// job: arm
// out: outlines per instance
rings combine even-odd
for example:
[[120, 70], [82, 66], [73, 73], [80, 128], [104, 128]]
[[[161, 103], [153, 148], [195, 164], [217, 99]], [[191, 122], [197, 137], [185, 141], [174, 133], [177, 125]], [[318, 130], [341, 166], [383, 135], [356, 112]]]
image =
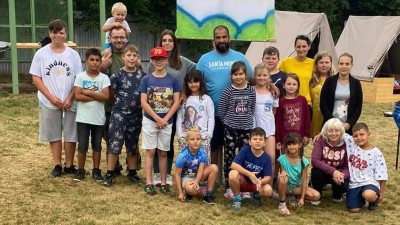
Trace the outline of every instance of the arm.
[[178, 138], [180, 138], [184, 136], [183, 133], [182, 127], [182, 123], [184, 115], [185, 108], [182, 106], [181, 106], [178, 111], [177, 115], [176, 126], [176, 134]]
[[95, 101], [95, 99], [94, 98], [84, 94], [82, 88], [78, 86], [75, 86], [75, 96], [76, 100], [82, 102], [86, 102]]
[[141, 93], [141, 105], [144, 111], [151, 117], [156, 121], [158, 128], [162, 128], [168, 125], [168, 123], [167, 123], [155, 113], [147, 101], [148, 100], [148, 96], [147, 93]]
[[196, 179], [194, 181], [194, 188], [199, 189], [200, 187], [199, 185], [203, 177], [204, 173], [205, 165], [204, 163], [200, 163], [199, 167], [198, 168], [197, 174], [196, 175]]
[[109, 31], [113, 28], [116, 27], [121, 27], [125, 29], [125, 27], [122, 23], [116, 22], [107, 23], [108, 21], [107, 19], [107, 22], [103, 25], [102, 29], [104, 32], [108, 32]]
[[223, 122], [227, 112], [229, 101], [230, 103], [230, 97], [229, 99], [230, 93], [229, 95], [228, 91], [229, 93], [228, 88], [226, 88], [221, 95], [220, 100], [218, 107], [218, 115], [221, 121]]
[[330, 109], [329, 104], [331, 104], [329, 96], [331, 95], [330, 91], [331, 81], [332, 79], [327, 78], [321, 90], [320, 99], [320, 110], [324, 118], [324, 121], [326, 121], [332, 118], [333, 118], [332, 112]]
[[310, 113], [309, 106], [306, 99], [304, 97], [303, 101], [304, 99], [302, 106], [303, 104], [303, 109], [305, 113], [304, 123], [304, 127], [303, 142], [304, 146], [308, 145], [309, 143], [309, 139], [311, 130], [311, 126]]
[[379, 180], [380, 186], [380, 194], [377, 200], [377, 203], [379, 203], [383, 200], [386, 188], [386, 180], [381, 180], [380, 182]]
[[75, 98], [75, 93], [74, 88], [72, 88], [70, 93], [69, 95], [63, 104], [63, 107], [61, 107], [65, 110], [66, 110], [70, 109]]
[[40, 76], [34, 75], [33, 74], [32, 79], [34, 84], [41, 93], [55, 106], [59, 108], [63, 108], [63, 102], [58, 98], [52, 95], [44, 84], [42, 79]]
[[[324, 142], [323, 139], [319, 139], [314, 145], [311, 156], [311, 163], [313, 168], [316, 168], [321, 170], [325, 173], [331, 175], [335, 172], [336, 169], [332, 167], [327, 164], [322, 160], [322, 156], [324, 148]], [[330, 149], [327, 147], [325, 147], [328, 151]]]
[[87, 96], [94, 98], [95, 100], [102, 101], [108, 101], [110, 97], [110, 89], [109, 87], [105, 87], [102, 91], [96, 91], [86, 90], [82, 90], [82, 93]]
[[180, 168], [176, 167], [175, 170], [175, 182], [178, 194], [178, 197], [181, 202], [184, 202], [185, 200], [185, 196], [183, 192], [183, 190], [181, 184], [181, 178], [182, 168]]
[[231, 168], [232, 170], [236, 170], [237, 171], [241, 174], [248, 177], [254, 184], [256, 184], [260, 182], [256, 176], [257, 172], [251, 172], [242, 167], [240, 164], [233, 162], [232, 161]]

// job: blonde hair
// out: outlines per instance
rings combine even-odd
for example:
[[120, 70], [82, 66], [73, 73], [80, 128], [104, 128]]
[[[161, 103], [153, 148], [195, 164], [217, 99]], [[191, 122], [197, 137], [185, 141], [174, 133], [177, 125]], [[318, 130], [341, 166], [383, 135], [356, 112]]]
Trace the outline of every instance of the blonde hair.
[[[267, 71], [269, 75], [271, 74], [267, 64], [263, 63], [260, 63], [256, 65], [254, 69], [254, 75], [252, 79], [250, 79], [250, 85], [255, 86], [256, 84], [256, 74], [257, 74], [264, 70], [268, 70]], [[267, 82], [268, 83], [272, 82], [271, 81], [270, 78]], [[269, 88], [268, 84], [267, 87], [268, 88]]]
[[327, 121], [326, 121], [321, 130], [321, 136], [327, 140], [328, 140], [327, 133], [329, 128], [330, 129], [339, 129], [340, 131], [340, 140], [343, 140], [344, 138], [345, 131], [343, 123], [338, 119], [336, 118], [332, 118]]
[[200, 130], [198, 126], [193, 126], [189, 127], [186, 131], [186, 139], [189, 137], [189, 133], [198, 133], [200, 136]]
[[319, 83], [321, 75], [320, 74], [317, 66], [319, 61], [323, 59], [321, 58], [328, 57], [329, 57], [331, 62], [331, 67], [329, 71], [328, 72], [328, 76], [330, 76], [334, 74], [335, 72], [333, 67], [332, 66], [332, 57], [328, 52], [324, 51], [321, 51], [317, 53], [314, 58], [314, 64], [312, 74], [312, 78], [310, 81], [310, 86], [313, 87], [314, 87]]
[[120, 9], [126, 13], [127, 13], [127, 9], [125, 5], [121, 2], [119, 2], [115, 3], [112, 7], [111, 12], [111, 14], [114, 14], [115, 11], [119, 9]]

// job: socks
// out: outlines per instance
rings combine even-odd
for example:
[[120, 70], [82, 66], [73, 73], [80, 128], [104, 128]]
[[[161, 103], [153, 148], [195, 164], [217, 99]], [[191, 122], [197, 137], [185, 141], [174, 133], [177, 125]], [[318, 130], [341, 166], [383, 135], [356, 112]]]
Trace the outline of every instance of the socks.
[[131, 176], [137, 175], [137, 170], [135, 169], [131, 169], [133, 170], [129, 169], [128, 175]]
[[234, 197], [234, 202], [241, 202], [242, 198], [241, 200], [241, 195], [239, 194], [235, 196]]
[[114, 175], [114, 170], [107, 170], [107, 174]]

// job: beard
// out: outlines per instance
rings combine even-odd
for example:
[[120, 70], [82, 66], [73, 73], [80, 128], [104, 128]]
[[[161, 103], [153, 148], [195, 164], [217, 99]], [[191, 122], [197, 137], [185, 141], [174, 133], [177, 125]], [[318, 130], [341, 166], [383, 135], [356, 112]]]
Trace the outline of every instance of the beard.
[[215, 46], [216, 50], [221, 53], [225, 53], [229, 50], [230, 46], [229, 42], [224, 43], [224, 42], [220, 43], [217, 43]]

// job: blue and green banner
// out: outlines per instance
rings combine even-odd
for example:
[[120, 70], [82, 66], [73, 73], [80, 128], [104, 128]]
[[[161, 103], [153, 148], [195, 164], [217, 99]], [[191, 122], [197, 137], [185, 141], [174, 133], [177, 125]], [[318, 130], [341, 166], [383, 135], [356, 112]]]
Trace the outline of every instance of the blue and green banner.
[[176, 37], [184, 39], [212, 39], [213, 35], [213, 29], [219, 25], [224, 25], [229, 28], [230, 34], [232, 40], [252, 41], [271, 41], [275, 40], [275, 21], [274, 10], [275, 0], [177, 0], [177, 24]]

